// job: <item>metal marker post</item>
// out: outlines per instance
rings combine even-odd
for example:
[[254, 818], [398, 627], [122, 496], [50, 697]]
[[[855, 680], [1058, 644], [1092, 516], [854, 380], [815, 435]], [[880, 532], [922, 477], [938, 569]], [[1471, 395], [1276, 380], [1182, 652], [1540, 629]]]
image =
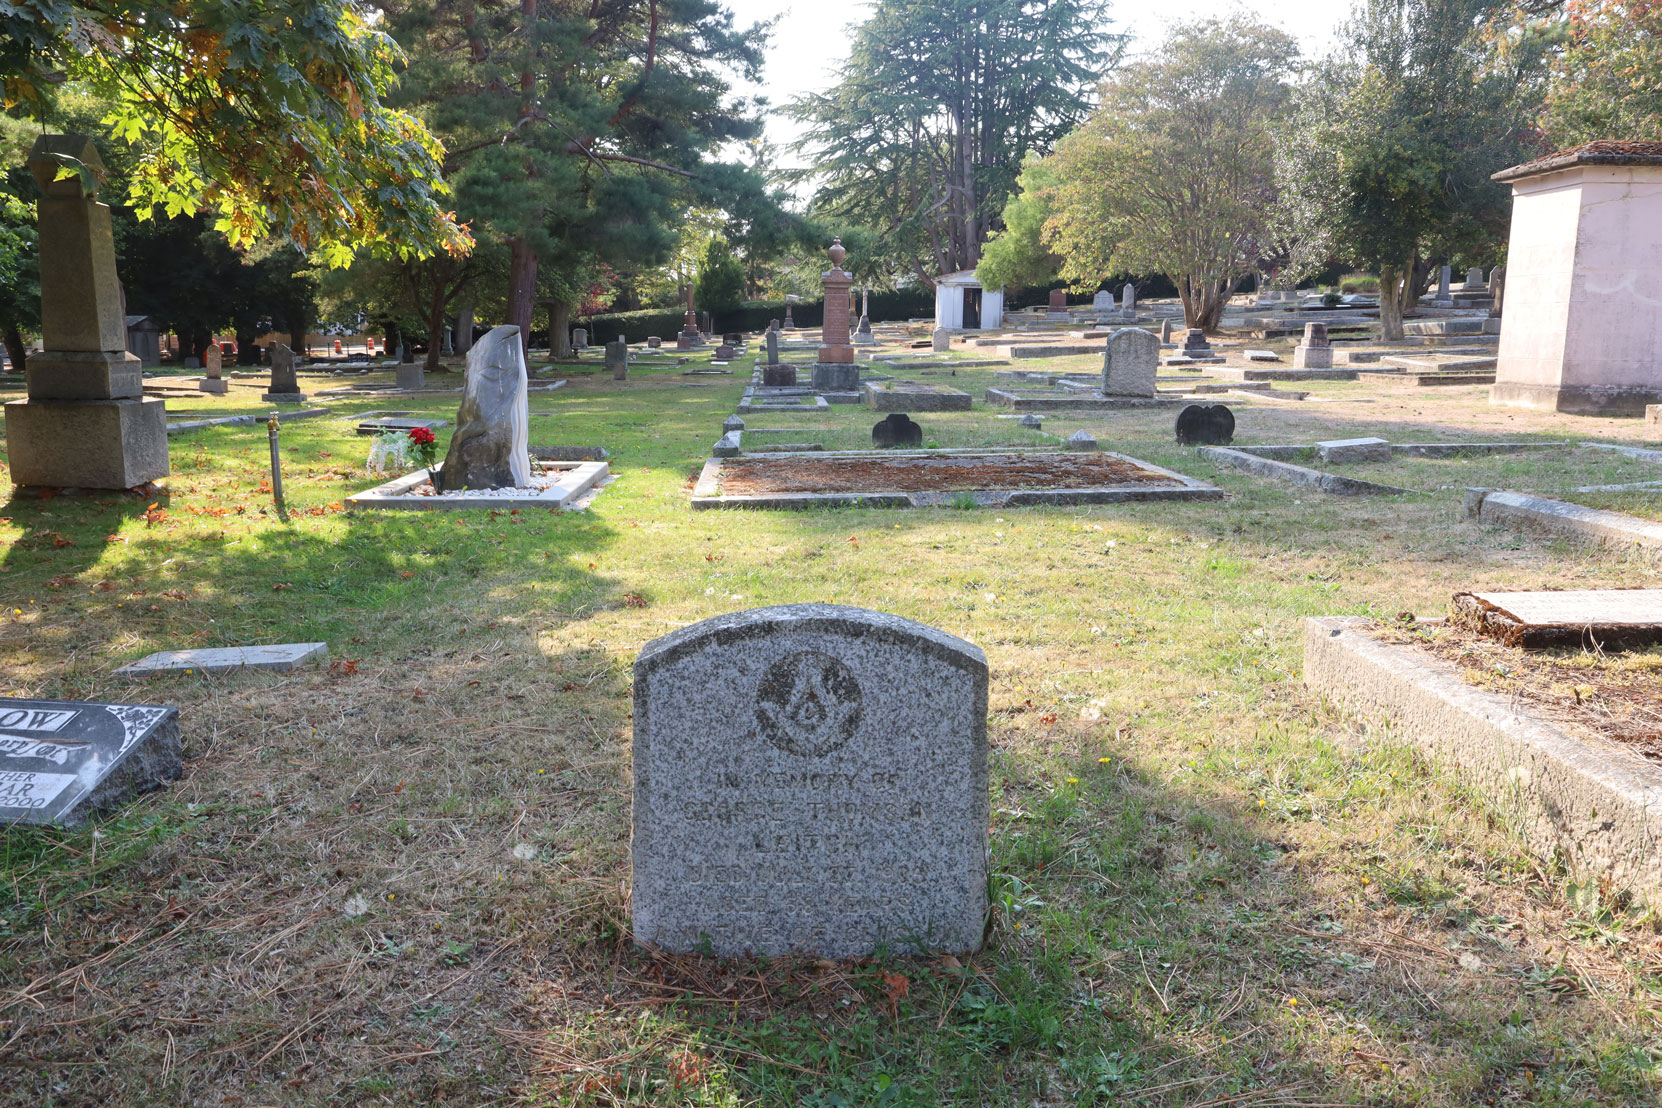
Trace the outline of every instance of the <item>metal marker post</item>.
[[273, 411], [267, 423], [271, 460], [272, 488], [277, 515], [282, 522], [288, 522], [283, 492], [279, 440], [279, 412]]

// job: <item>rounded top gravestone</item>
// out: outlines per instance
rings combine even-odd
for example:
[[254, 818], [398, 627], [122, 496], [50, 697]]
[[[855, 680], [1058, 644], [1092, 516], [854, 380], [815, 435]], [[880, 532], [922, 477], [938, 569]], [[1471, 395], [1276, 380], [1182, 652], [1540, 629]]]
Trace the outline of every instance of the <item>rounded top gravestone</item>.
[[986, 903], [989, 802], [986, 745], [987, 663], [979, 648], [938, 630], [884, 613], [822, 603], [750, 610], [705, 620], [647, 644], [635, 665], [633, 924], [638, 943], [671, 951], [709, 950], [721, 955], [806, 953], [829, 957], [862, 956], [876, 951], [973, 951], [980, 946]]
[[900, 446], [922, 446], [922, 429], [904, 413], [892, 413], [874, 425], [872, 432], [873, 447], [884, 448]]
[[1189, 404], [1178, 413], [1175, 430], [1177, 443], [1187, 445], [1227, 445], [1232, 442], [1235, 421], [1232, 411], [1224, 404]]

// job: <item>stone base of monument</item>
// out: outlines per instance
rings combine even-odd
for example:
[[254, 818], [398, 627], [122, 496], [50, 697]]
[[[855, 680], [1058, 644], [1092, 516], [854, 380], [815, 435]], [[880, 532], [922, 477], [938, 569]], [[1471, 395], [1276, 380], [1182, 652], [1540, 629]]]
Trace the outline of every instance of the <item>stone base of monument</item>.
[[880, 451], [800, 454], [755, 452], [739, 458], [711, 458], [706, 462], [690, 502], [693, 509], [798, 509], [854, 505], [901, 508], [955, 505], [967, 498], [981, 508], [1185, 499], [1218, 500], [1225, 494], [1215, 486], [1131, 457], [1111, 452], [1092, 453], [967, 450]]
[[28, 357], [25, 370], [30, 395], [62, 400], [105, 400], [114, 397], [136, 396], [143, 384], [143, 363], [137, 356], [127, 353], [64, 351], [42, 351]]
[[1044, 411], [1065, 411], [1084, 412], [1179, 406], [1192, 402], [1190, 393], [1161, 393], [1154, 396], [1111, 396], [1098, 391], [1079, 392], [1064, 388], [1048, 389], [1001, 389], [989, 388], [984, 395], [987, 403], [1015, 412]]
[[749, 388], [742, 397], [736, 410], [742, 415], [754, 412], [787, 412], [824, 410], [829, 406], [826, 397], [815, 394], [812, 390], [800, 388], [763, 389]]
[[888, 412], [918, 412], [969, 411], [973, 403], [970, 393], [940, 385], [905, 382], [867, 382], [864, 387], [864, 404], [874, 410]]
[[297, 393], [262, 393], [260, 398], [262, 402], [278, 404], [300, 404], [305, 402], [307, 398], [305, 394]]
[[159, 399], [147, 397], [116, 400], [65, 401], [30, 399], [4, 405], [12, 482], [17, 486], [104, 489], [129, 489], [169, 476], [165, 404]]
[[90, 814], [115, 808], [136, 796], [159, 788], [181, 776], [183, 767], [177, 708], [171, 707], [36, 700], [0, 699], [0, 753], [5, 754], [5, 772], [0, 775], [0, 823], [79, 827]]
[[1662, 386], [1558, 386], [1525, 384], [1498, 380], [1491, 391], [1490, 404], [1587, 415], [1643, 417], [1647, 406], [1662, 403]]
[[860, 376], [861, 368], [857, 363], [815, 363], [812, 368], [812, 385], [815, 391], [820, 393], [839, 392], [852, 392], [858, 394], [860, 390]]
[[197, 381], [197, 388], [204, 393], [216, 395], [226, 395], [228, 391], [228, 382], [223, 378], [202, 378]]
[[588, 494], [609, 479], [609, 467], [606, 461], [541, 461], [533, 462], [531, 487], [436, 492], [426, 469], [394, 479], [345, 499], [348, 507], [364, 509], [426, 510], [494, 509], [535, 507], [565, 509], [586, 506]]

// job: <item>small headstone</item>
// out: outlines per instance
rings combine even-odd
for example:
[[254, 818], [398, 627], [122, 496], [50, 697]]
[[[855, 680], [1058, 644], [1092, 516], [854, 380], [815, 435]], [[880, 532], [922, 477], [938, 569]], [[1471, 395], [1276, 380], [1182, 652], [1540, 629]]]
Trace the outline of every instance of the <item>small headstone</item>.
[[1490, 273], [1488, 285], [1493, 302], [1490, 315], [1494, 318], [1501, 318], [1503, 305], [1506, 274], [1506, 265], [1497, 265]]
[[780, 330], [781, 322], [778, 318], [770, 319], [768, 329], [769, 332], [776, 332]]
[[731, 361], [736, 355], [736, 349], [731, 345], [724, 343], [717, 347], [713, 356], [714, 360], [721, 361]]
[[872, 433], [872, 445], [878, 448], [905, 447], [920, 447], [922, 443], [922, 428], [903, 413], [893, 413], [873, 426]]
[[1107, 340], [1102, 369], [1102, 391], [1105, 395], [1150, 398], [1156, 395], [1155, 380], [1159, 363], [1160, 343], [1158, 336], [1148, 331], [1136, 328], [1126, 328], [1112, 334]]
[[420, 364], [413, 364], [405, 365], [401, 364], [395, 368], [395, 379], [396, 387], [401, 390], [419, 390], [426, 386], [424, 369]]
[[662, 345], [662, 338], [659, 336], [650, 336], [647, 340], [647, 345], [649, 349], [660, 349]]
[[1325, 463], [1348, 463], [1389, 462], [1393, 456], [1389, 441], [1375, 437], [1365, 437], [1342, 440], [1332, 440], [1317, 442], [1315, 446], [1319, 459]]
[[722, 339], [724, 344], [735, 346], [741, 344], [744, 340], [743, 335], [738, 332], [727, 332], [723, 334]]
[[1331, 369], [1333, 365], [1332, 358], [1333, 354], [1326, 323], [1313, 322], [1306, 324], [1302, 343], [1294, 349], [1293, 369]]
[[1191, 357], [1211, 357], [1213, 352], [1202, 328], [1186, 328], [1181, 351], [1183, 355]]
[[572, 333], [572, 345], [574, 350], [580, 350], [587, 349], [589, 345], [588, 336], [588, 331], [584, 328], [575, 328]]
[[781, 363], [763, 366], [762, 380], [763, 386], [776, 387], [789, 387], [797, 385], [797, 371], [794, 365]]
[[782, 330], [795, 330], [796, 328], [792, 313], [792, 306], [787, 303], [784, 319], [782, 325]]
[[133, 797], [179, 779], [183, 770], [177, 708], [167, 706], [144, 706], [44, 700], [0, 699], [0, 824], [80, 825], [91, 812], [114, 809]]
[[1162, 321], [1159, 334], [1162, 344], [1169, 344], [1173, 342], [1174, 321], [1168, 318]]
[[779, 361], [778, 355], [779, 349], [779, 339], [777, 330], [770, 329], [766, 334], [766, 356], [768, 365], [777, 365]]
[[1478, 267], [1473, 267], [1468, 270], [1464, 286], [1465, 290], [1486, 290], [1486, 284], [1482, 270]]
[[1082, 429], [1070, 436], [1064, 441], [1063, 449], [1069, 451], [1088, 452], [1097, 451], [1099, 447], [1097, 439]]
[[1116, 310], [1116, 301], [1112, 290], [1103, 289], [1098, 291], [1093, 295], [1092, 310], [1099, 313], [1110, 312]]
[[1249, 349], [1244, 352], [1246, 357], [1249, 361], [1258, 362], [1279, 362], [1279, 355], [1273, 351], [1258, 349]]
[[1191, 404], [1183, 408], [1178, 415], [1175, 426], [1177, 443], [1188, 445], [1227, 445], [1232, 442], [1235, 420], [1232, 412], [1227, 406], [1220, 404]]
[[745, 421], [737, 415], [733, 415], [724, 420], [722, 427], [723, 433], [734, 431], [743, 431], [746, 426]]
[[1127, 282], [1123, 287], [1122, 291], [1121, 310], [1128, 313], [1135, 312], [1137, 302], [1135, 286], [1131, 282]]
[[614, 380], [621, 381], [627, 379], [629, 363], [628, 348], [627, 341], [620, 336], [617, 340], [605, 344], [604, 353], [604, 365], [611, 373]]
[[203, 361], [206, 376], [196, 382], [201, 392], [217, 395], [225, 395], [228, 391], [228, 384], [222, 377], [222, 350], [217, 344], [208, 344]]
[[1436, 298], [1439, 302], [1449, 301], [1451, 297], [1451, 287], [1452, 271], [1451, 266], [1443, 265], [1439, 271], [1439, 283]]
[[1019, 426], [1037, 431], [1042, 428], [1042, 419], [1034, 414], [1030, 413], [1023, 416], [1019, 422]]
[[241, 647], [193, 649], [157, 652], [117, 669], [114, 674], [122, 676], [143, 677], [166, 672], [219, 673], [245, 669], [261, 669], [287, 673], [305, 662], [326, 660], [329, 652], [325, 642], [312, 642]]
[[1050, 291], [1048, 303], [1049, 311], [1053, 313], [1067, 311], [1066, 289], [1055, 289]]
[[719, 458], [737, 457], [742, 453], [741, 444], [742, 431], [726, 431], [712, 448], [712, 456]]
[[676, 350], [681, 351], [690, 350], [694, 344], [694, 337], [692, 333], [684, 331], [677, 334], [676, 341]]
[[933, 352], [950, 352], [950, 332], [944, 328], [935, 328], [931, 333], [931, 344]]
[[638, 943], [668, 951], [859, 958], [883, 947], [893, 952], [969, 952], [979, 948], [985, 924], [989, 807], [986, 724], [988, 678], [985, 655], [974, 645], [918, 623], [862, 609], [810, 604], [737, 612], [695, 624], [645, 645], [634, 668], [633, 930]]
[[272, 343], [270, 347], [271, 373], [267, 393], [262, 394], [261, 400], [270, 403], [300, 403], [306, 399], [299, 391], [295, 367], [295, 355], [289, 347], [280, 343]]

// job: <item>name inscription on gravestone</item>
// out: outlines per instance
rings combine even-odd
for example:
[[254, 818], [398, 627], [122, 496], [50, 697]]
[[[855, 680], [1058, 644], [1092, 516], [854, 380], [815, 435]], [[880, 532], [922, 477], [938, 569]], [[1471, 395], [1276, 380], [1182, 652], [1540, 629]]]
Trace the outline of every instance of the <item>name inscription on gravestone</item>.
[[90, 811], [113, 808], [132, 796], [177, 779], [183, 771], [176, 708], [169, 707], [0, 699], [0, 823], [79, 824]]
[[667, 950], [855, 957], [878, 948], [968, 951], [978, 948], [987, 904], [986, 658], [973, 645], [922, 625], [881, 613], [828, 605], [795, 605], [719, 616], [648, 644], [636, 665], [634, 924], [637, 941]]

